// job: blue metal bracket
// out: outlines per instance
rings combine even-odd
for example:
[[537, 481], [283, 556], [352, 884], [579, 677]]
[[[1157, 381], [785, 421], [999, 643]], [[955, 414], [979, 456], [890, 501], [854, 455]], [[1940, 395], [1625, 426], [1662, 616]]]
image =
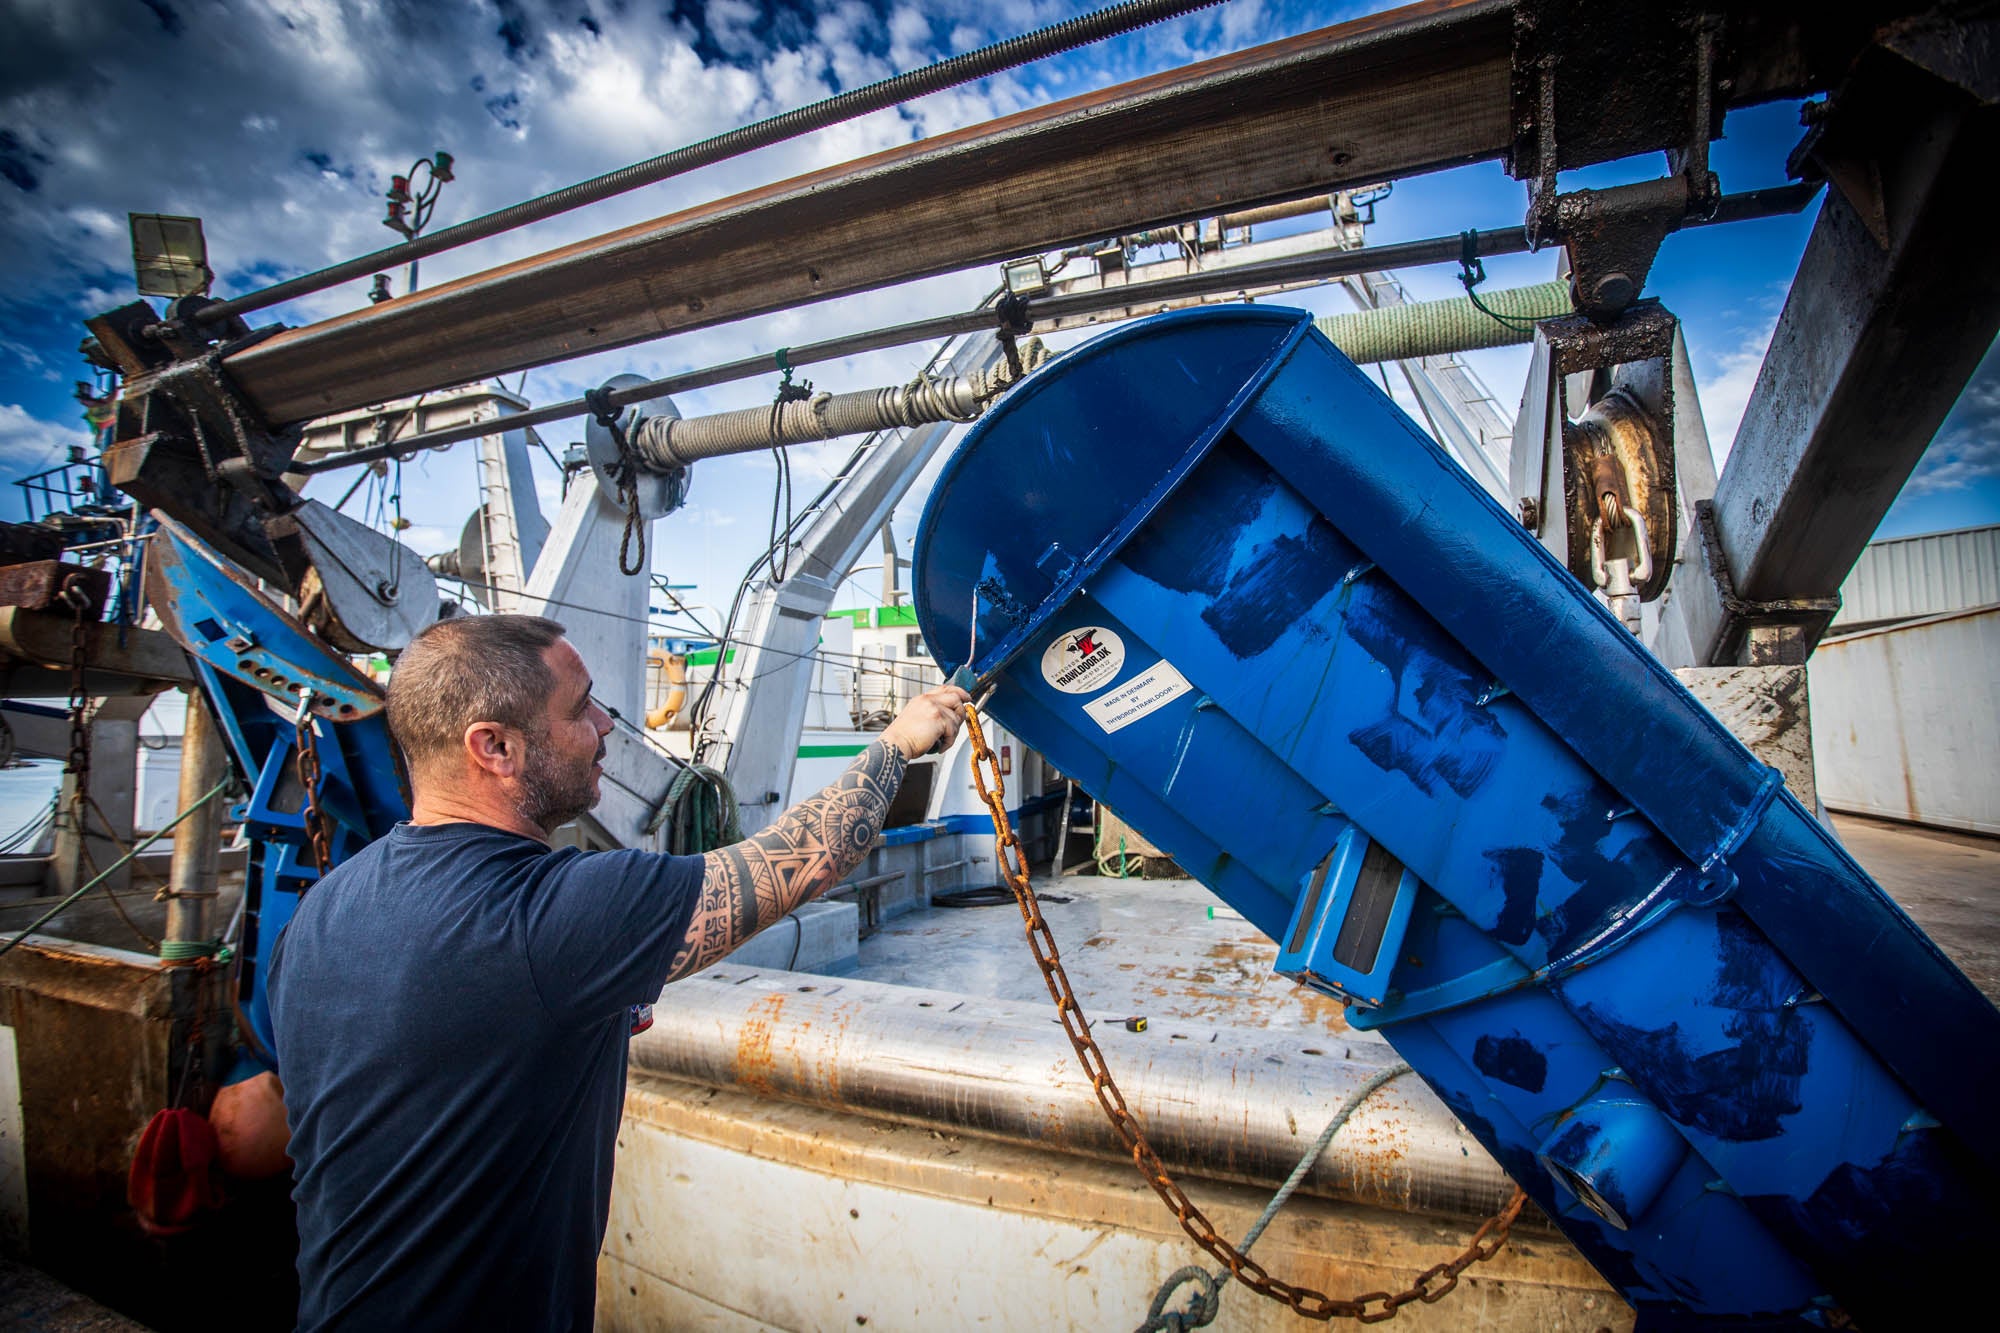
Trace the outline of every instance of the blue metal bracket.
[[1418, 890], [1418, 882], [1391, 853], [1351, 824], [1308, 878], [1275, 965], [1276, 972], [1358, 1006], [1372, 1007], [1384, 1004]]

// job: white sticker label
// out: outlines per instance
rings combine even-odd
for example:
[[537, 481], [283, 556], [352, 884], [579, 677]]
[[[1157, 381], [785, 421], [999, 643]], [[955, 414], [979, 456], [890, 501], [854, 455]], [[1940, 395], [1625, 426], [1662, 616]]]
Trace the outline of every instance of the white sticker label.
[[1084, 704], [1084, 709], [1105, 732], [1112, 733], [1144, 717], [1191, 690], [1191, 685], [1175, 667], [1163, 660], [1126, 684]]
[[1125, 653], [1121, 638], [1108, 628], [1087, 626], [1060, 635], [1047, 647], [1040, 662], [1045, 681], [1058, 690], [1074, 694], [1089, 693], [1111, 683], [1125, 663]]

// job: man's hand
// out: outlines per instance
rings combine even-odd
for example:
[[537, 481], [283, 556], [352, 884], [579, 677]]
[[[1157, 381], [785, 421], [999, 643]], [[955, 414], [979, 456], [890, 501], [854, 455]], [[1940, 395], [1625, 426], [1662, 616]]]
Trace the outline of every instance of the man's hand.
[[954, 685], [942, 685], [926, 692], [909, 703], [881, 734], [880, 740], [899, 749], [906, 759], [913, 759], [930, 752], [935, 746], [950, 745], [963, 721], [971, 696], [964, 690]]

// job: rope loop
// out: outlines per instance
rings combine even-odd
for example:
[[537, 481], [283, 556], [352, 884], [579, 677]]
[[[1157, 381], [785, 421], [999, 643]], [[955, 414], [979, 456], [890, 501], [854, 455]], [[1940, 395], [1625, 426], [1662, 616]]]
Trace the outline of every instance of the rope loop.
[[[1164, 1281], [1154, 1297], [1146, 1319], [1135, 1333], [1184, 1333], [1188, 1330], [1205, 1327], [1213, 1321], [1219, 1311], [1220, 1289], [1215, 1279], [1202, 1266], [1190, 1265], [1177, 1270]], [[1166, 1304], [1182, 1284], [1191, 1284], [1197, 1288], [1190, 1293], [1187, 1306], [1184, 1310], [1166, 1311]]]

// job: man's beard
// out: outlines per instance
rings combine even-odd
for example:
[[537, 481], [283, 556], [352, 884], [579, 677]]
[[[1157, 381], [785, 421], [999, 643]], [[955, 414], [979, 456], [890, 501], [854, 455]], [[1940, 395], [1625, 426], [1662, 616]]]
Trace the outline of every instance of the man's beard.
[[[522, 790], [520, 813], [526, 820], [547, 832], [552, 832], [593, 808], [598, 800], [597, 783], [589, 764], [568, 771], [545, 741], [531, 747], [521, 778]], [[601, 761], [605, 753], [605, 747], [600, 743], [595, 759]]]

